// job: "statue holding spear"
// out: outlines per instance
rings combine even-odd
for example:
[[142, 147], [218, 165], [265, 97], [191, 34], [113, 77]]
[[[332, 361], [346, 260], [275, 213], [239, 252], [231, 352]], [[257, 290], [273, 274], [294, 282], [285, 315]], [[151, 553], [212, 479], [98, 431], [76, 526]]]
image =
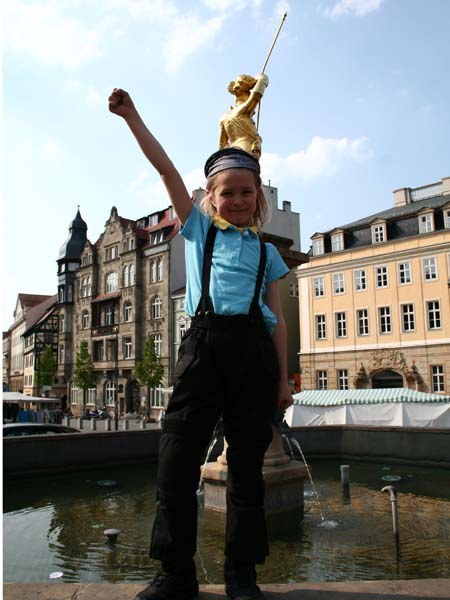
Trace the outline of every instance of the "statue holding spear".
[[[240, 75], [228, 85], [228, 91], [235, 96], [235, 106], [231, 106], [229, 110], [220, 118], [220, 126], [219, 149], [227, 147], [239, 147], [259, 159], [261, 155], [261, 147], [262, 139], [258, 132], [260, 103], [265, 90], [268, 84], [268, 78], [264, 73], [271, 54], [287, 15], [285, 12], [260, 74], [256, 78], [245, 74]], [[252, 118], [258, 108], [258, 116], [256, 125]]]

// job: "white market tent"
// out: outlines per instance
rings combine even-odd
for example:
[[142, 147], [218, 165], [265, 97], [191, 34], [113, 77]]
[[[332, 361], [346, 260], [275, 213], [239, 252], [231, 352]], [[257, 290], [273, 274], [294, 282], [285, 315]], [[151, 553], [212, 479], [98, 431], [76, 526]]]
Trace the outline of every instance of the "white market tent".
[[450, 428], [450, 397], [438, 394], [420, 392], [405, 388], [384, 389], [324, 390], [306, 390], [294, 395], [294, 404], [286, 410], [285, 419], [289, 426], [358, 425], [386, 427]]
[[37, 397], [29, 396], [25, 394], [18, 392], [2, 392], [3, 402], [8, 403], [18, 403], [26, 402], [34, 404], [43, 403], [49, 403], [60, 402], [59, 398], [49, 397]]

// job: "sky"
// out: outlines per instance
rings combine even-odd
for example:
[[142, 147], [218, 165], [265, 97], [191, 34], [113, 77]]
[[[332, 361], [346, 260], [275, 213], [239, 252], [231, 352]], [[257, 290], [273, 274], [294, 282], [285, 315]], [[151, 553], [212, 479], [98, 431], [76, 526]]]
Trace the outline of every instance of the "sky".
[[218, 120], [234, 101], [226, 87], [238, 74], [260, 72], [284, 12], [288, 15], [266, 70], [270, 82], [262, 101], [259, 130], [263, 139], [262, 178], [278, 189], [280, 203], [287, 199], [301, 216], [301, 247], [307, 253], [312, 235], [392, 207], [394, 189], [430, 184], [450, 175], [450, 35], [450, 0], [3, 0], [2, 97], [3, 119], [3, 269], [2, 310], [4, 331], [12, 324], [17, 293], [52, 294], [57, 292], [56, 260], [78, 206], [88, 226], [88, 238], [96, 242], [114, 205], [122, 217], [136, 219], [169, 205], [158, 175], [146, 161], [122, 119], [108, 112], [107, 99], [114, 86], [128, 90], [144, 120], [165, 148], [191, 190], [204, 185], [203, 163], [218, 146]]

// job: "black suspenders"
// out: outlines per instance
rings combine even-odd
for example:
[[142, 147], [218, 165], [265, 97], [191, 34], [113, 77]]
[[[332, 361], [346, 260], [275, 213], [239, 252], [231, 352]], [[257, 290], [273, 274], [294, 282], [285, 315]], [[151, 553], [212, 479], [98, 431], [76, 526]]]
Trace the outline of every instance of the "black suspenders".
[[[202, 290], [201, 297], [196, 312], [196, 317], [211, 316], [215, 314], [213, 304], [209, 293], [212, 258], [215, 240], [217, 232], [217, 227], [212, 223], [208, 231], [204, 251], [202, 274]], [[257, 276], [253, 298], [250, 306], [249, 315], [251, 318], [263, 321], [263, 317], [259, 302], [259, 298], [263, 280], [266, 263], [266, 246], [259, 237], [260, 247], [260, 257]]]

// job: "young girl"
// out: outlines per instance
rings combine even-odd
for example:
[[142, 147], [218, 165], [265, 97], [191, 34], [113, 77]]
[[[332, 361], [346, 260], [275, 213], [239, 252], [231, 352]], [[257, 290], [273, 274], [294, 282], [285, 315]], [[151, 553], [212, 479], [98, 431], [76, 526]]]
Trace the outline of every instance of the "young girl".
[[226, 594], [233, 600], [259, 600], [264, 597], [256, 583], [255, 564], [262, 564], [268, 553], [264, 508], [263, 458], [272, 438], [272, 422], [276, 408], [285, 409], [292, 403], [287, 377], [286, 354], [286, 330], [281, 308], [277, 280], [289, 271], [272, 244], [263, 244], [258, 234], [263, 223], [267, 207], [261, 188], [259, 161], [255, 157], [238, 148], [225, 148], [214, 153], [205, 164], [207, 185], [204, 214], [194, 205], [180, 175], [161, 146], [146, 127], [128, 94], [121, 89], [114, 89], [109, 99], [109, 110], [124, 118], [146, 156], [160, 175], [182, 226], [180, 232], [186, 240], [186, 311], [192, 318], [192, 325], [183, 338], [174, 375], [173, 393], [166, 412], [160, 444], [158, 467], [158, 507], [151, 538], [150, 557], [162, 561], [162, 572], [135, 598], [141, 600], [189, 600], [198, 594], [194, 560], [197, 532], [197, 492], [203, 455], [217, 421], [222, 416], [227, 448], [228, 473], [225, 560], [224, 572]]

